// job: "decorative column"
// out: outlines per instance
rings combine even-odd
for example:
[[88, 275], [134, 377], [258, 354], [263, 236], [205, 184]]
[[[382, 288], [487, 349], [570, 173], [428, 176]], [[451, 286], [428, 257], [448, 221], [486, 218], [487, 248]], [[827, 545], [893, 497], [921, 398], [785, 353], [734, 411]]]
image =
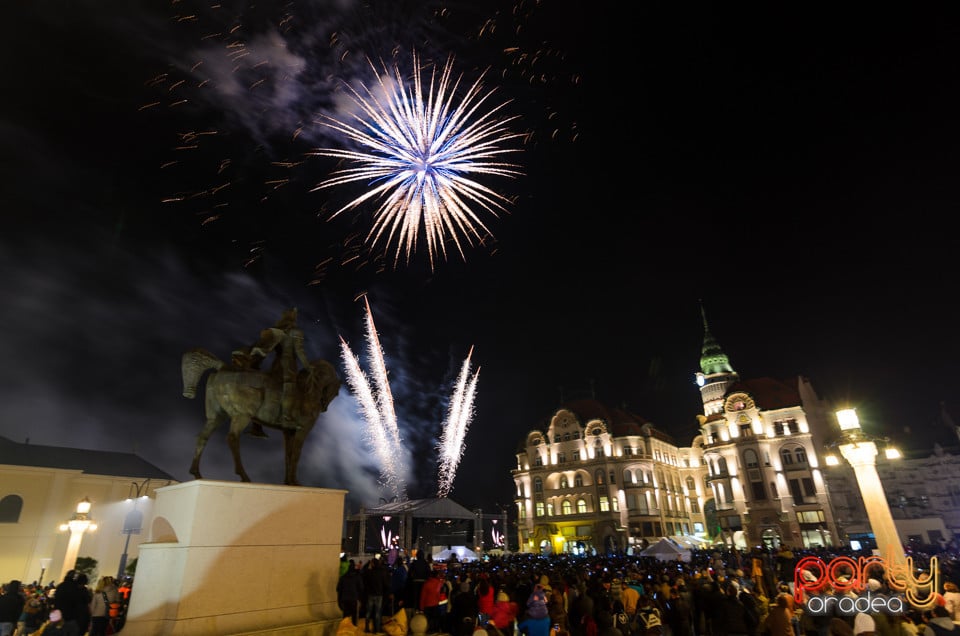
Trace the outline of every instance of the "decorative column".
[[854, 470], [859, 491], [862, 499], [881, 555], [897, 564], [906, 564], [906, 559], [902, 544], [897, 531], [876, 466], [876, 459], [878, 452], [876, 443], [862, 434], [856, 414], [853, 409], [836, 412], [843, 438], [838, 446], [842, 455]]
[[70, 530], [70, 536], [59, 581], [64, 579], [69, 571], [75, 569], [77, 558], [84, 533], [96, 530], [97, 526], [92, 520], [89, 514], [92, 505], [88, 498], [84, 497], [78, 504], [75, 513], [69, 521], [60, 526], [61, 531]]

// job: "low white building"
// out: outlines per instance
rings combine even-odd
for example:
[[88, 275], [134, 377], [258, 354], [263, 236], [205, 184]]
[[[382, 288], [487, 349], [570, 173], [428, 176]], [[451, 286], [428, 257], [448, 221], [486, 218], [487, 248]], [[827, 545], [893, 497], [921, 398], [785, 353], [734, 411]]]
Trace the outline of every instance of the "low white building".
[[[42, 572], [43, 582], [60, 581], [65, 571], [74, 564], [64, 560], [71, 551], [74, 557], [90, 557], [98, 561], [97, 576], [117, 575], [125, 555], [127, 565], [137, 557], [141, 540], [147, 538], [153, 518], [154, 490], [177, 482], [173, 477], [135, 454], [37, 445], [16, 442], [0, 435], [0, 581], [19, 580], [26, 582], [39, 581]], [[95, 530], [88, 529], [71, 540], [71, 531], [59, 529], [76, 515], [78, 503], [87, 499], [91, 505], [88, 519]]]

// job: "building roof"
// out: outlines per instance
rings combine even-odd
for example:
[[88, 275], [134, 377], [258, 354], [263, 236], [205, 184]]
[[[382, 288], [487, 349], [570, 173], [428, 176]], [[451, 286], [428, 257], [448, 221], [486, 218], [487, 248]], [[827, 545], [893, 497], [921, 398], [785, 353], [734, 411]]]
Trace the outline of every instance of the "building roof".
[[[472, 520], [476, 518], [476, 514], [449, 498], [434, 498], [432, 499], [417, 499], [386, 503], [372, 508], [367, 508], [363, 511], [363, 515], [370, 516], [376, 516], [410, 514], [416, 518], [459, 519], [468, 519]], [[361, 514], [350, 516], [354, 520], [359, 519]]]
[[602, 420], [606, 423], [611, 434], [615, 437], [620, 437], [632, 435], [639, 436], [644, 436], [648, 435], [676, 446], [676, 442], [672, 436], [656, 428], [643, 417], [622, 409], [609, 407], [594, 399], [581, 399], [566, 403], [561, 407], [575, 413], [584, 425], [590, 421], [596, 419]]
[[793, 385], [786, 382], [767, 377], [753, 379], [738, 381], [729, 387], [727, 395], [739, 392], [745, 392], [752, 396], [759, 409], [764, 410], [774, 410], [802, 405], [801, 398], [795, 380]]
[[0, 464], [72, 470], [78, 470], [88, 474], [116, 477], [128, 477], [147, 478], [177, 482], [176, 478], [135, 454], [130, 453], [40, 445], [16, 442], [0, 435]]

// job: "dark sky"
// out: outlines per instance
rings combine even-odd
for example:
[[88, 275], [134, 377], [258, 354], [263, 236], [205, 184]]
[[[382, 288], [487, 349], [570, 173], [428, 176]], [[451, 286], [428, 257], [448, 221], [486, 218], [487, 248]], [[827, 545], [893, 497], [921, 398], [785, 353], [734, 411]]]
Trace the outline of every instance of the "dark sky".
[[[433, 496], [436, 486], [436, 444], [455, 377], [471, 346], [480, 373], [475, 410], [452, 494], [462, 505], [490, 509], [511, 501], [514, 449], [566, 399], [588, 395], [635, 412], [689, 444], [702, 406], [693, 382], [702, 342], [701, 299], [714, 334], [743, 378], [808, 376], [822, 397], [857, 407], [866, 428], [923, 448], [952, 434], [937, 422], [941, 402], [960, 413], [956, 304], [958, 183], [960, 19], [946, 6], [819, 10], [809, 4], [751, 11], [647, 3], [629, 16], [603, 2], [304, 2], [206, 5], [187, 0], [171, 3], [30, 2], [11, 7], [1, 25], [5, 97], [0, 103], [0, 204], [5, 220], [0, 236], [0, 336], [7, 359], [0, 374], [0, 433], [19, 441], [136, 452], [184, 481], [202, 420], [202, 404], [181, 397], [180, 353], [197, 346], [224, 357], [297, 305], [311, 355], [340, 363], [338, 337], [364, 352], [362, 293], [367, 293], [381, 338], [410, 465], [410, 497]], [[336, 166], [309, 151], [345, 143], [314, 122], [343, 108], [343, 84], [372, 81], [364, 56], [407, 64], [412, 50], [440, 64], [453, 54], [456, 72], [485, 82], [527, 139], [514, 157], [524, 176], [487, 182], [512, 200], [507, 214], [483, 217], [494, 237], [430, 268], [423, 250], [397, 266], [363, 247], [371, 208], [329, 220], [329, 215], [363, 189], [312, 191]], [[312, 433], [299, 470], [305, 485], [342, 488], [370, 505], [380, 496], [356, 405], [345, 386]], [[281, 482], [280, 436], [242, 439], [243, 457], [254, 480]], [[222, 430], [212, 438], [203, 460], [205, 478], [234, 480]]]

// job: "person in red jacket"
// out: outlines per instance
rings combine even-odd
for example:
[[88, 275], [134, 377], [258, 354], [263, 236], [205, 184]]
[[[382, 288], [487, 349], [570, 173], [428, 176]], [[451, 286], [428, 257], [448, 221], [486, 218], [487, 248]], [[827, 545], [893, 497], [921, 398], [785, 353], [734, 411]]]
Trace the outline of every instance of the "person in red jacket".
[[428, 623], [428, 632], [436, 632], [440, 631], [441, 623], [441, 601], [447, 600], [440, 597], [443, 590], [444, 576], [442, 571], [434, 571], [429, 578], [425, 581], [421, 590], [419, 602], [419, 609], [423, 612], [427, 619]]

